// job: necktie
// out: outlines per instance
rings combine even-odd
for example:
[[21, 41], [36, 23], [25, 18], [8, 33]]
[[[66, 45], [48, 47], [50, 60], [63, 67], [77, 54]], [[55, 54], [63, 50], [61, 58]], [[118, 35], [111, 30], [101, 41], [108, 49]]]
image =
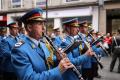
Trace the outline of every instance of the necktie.
[[45, 55], [42, 47], [40, 43], [39, 42], [38, 46], [40, 50], [42, 53], [43, 54], [41, 54], [43, 59], [45, 60]]
[[38, 42], [38, 47], [41, 48], [40, 42], [39, 44]]
[[44, 59], [45, 63], [47, 69], [49, 69], [49, 65], [48, 62], [45, 57], [45, 54], [42, 47], [40, 43], [39, 42], [38, 47], [39, 47], [41, 52], [42, 52], [41, 57]]
[[18, 37], [15, 37], [15, 39], [18, 43], [19, 40]]

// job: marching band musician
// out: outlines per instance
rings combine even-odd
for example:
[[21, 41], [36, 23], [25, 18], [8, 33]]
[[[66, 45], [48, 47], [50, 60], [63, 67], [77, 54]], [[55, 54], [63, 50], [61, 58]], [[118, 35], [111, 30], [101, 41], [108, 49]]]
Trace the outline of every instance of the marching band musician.
[[[82, 34], [81, 36], [83, 36], [83, 40], [88, 43], [85, 43], [95, 52], [95, 56], [96, 55], [100, 54], [104, 51], [100, 49], [102, 48], [96, 47], [99, 45], [96, 45], [90, 46], [93, 41], [93, 37], [88, 33], [88, 25], [89, 27], [88, 22], [84, 21], [85, 22], [82, 22], [78, 25], [80, 25], [79, 29]], [[98, 73], [98, 64], [95, 58], [91, 57], [91, 61], [90, 64], [91, 62], [91, 67], [89, 67], [89, 68], [84, 66], [82, 69], [83, 73], [83, 74], [87, 79], [88, 76], [88, 80], [93, 80], [95, 76], [96, 77], [100, 78], [101, 77]], [[84, 75], [86, 73], [90, 73], [88, 75]]]
[[47, 63], [46, 54], [49, 54], [49, 52], [43, 41], [42, 43], [41, 39], [43, 38], [44, 28], [45, 19], [42, 17], [43, 11], [41, 8], [35, 8], [27, 13], [21, 17], [21, 21], [24, 23], [25, 27], [26, 30], [28, 35], [21, 41], [15, 44], [15, 46], [12, 51], [12, 63], [16, 74], [20, 80], [62, 80], [62, 74], [68, 69], [73, 67], [73, 66], [70, 61], [66, 58], [63, 58], [56, 67], [52, 68], [49, 69]]
[[[87, 42], [88, 39], [86, 35], [88, 30], [88, 25], [86, 21], [79, 23], [79, 33], [78, 34], [79, 34], [79, 36], [85, 43], [83, 43], [84, 46], [81, 48], [81, 51], [82, 53], [81, 54], [84, 54], [83, 52], [84, 52], [85, 45], [89, 46], [89, 43]], [[92, 63], [91, 63], [91, 57], [88, 58], [88, 62], [82, 65], [81, 71], [82, 71], [82, 75], [83, 75], [83, 77], [85, 80], [93, 80], [93, 74], [92, 74]], [[86, 44], [85, 43], [86, 43]]]
[[55, 36], [53, 40], [54, 44], [56, 44], [56, 46], [60, 47], [60, 45], [62, 41], [62, 39], [60, 35], [60, 28], [56, 28], [55, 30], [54, 28], [54, 34]]
[[74, 72], [69, 68], [73, 68], [73, 64], [78, 65], [79, 65], [83, 62], [84, 62], [88, 61], [85, 59], [91, 55], [89, 49], [86, 54], [77, 58], [73, 60], [73, 59], [64, 58], [58, 62], [57, 66], [53, 66], [49, 68], [48, 63], [47, 65], [48, 54], [50, 54], [48, 49], [44, 42], [40, 40], [43, 38], [44, 28], [45, 19], [42, 17], [42, 13], [43, 13], [42, 9], [38, 8], [36, 8], [27, 13], [21, 17], [21, 21], [25, 24], [25, 28], [28, 34], [27, 37], [15, 44], [15, 46], [12, 51], [12, 63], [15, 71], [17, 75], [20, 80], [78, 80], [77, 76], [74, 74], [70, 74]]
[[[78, 34], [78, 26], [79, 28], [78, 22], [78, 18], [73, 18], [75, 19], [66, 20], [68, 21], [63, 22], [64, 31], [66, 32], [66, 35], [63, 42], [62, 41], [61, 47], [64, 48], [71, 43], [77, 39], [73, 38]], [[67, 53], [68, 58], [72, 61], [70, 62], [74, 61], [77, 62], [75, 61], [79, 61], [79, 65], [76, 65], [77, 68], [80, 72], [80, 66], [84, 64], [88, 64], [85, 66], [90, 66], [88, 62], [89, 62], [89, 58], [91, 57], [87, 56], [89, 57], [86, 57], [86, 53], [87, 55], [89, 51], [90, 50], [86, 51], [87, 52], [83, 55], [82, 56], [80, 50], [79, 45], [75, 47], [74, 46], [73, 50], [69, 50], [71, 51]], [[76, 76], [74, 76], [69, 77], [69, 75], [73, 75], [74, 74], [70, 71], [66, 71], [68, 72], [64, 72], [66, 73], [65, 76], [65, 80], [76, 80], [78, 79], [74, 77]], [[80, 44], [81, 46], [81, 43]]]
[[14, 71], [11, 61], [11, 53], [12, 49], [15, 44], [15, 42], [16, 44], [19, 39], [18, 36], [18, 27], [16, 23], [16, 22], [13, 21], [11, 22], [6, 26], [10, 28], [9, 29], [10, 35], [6, 36], [8, 37], [4, 39], [1, 41], [0, 49], [1, 53], [0, 55], [4, 58], [3, 65], [3, 76], [4, 80], [17, 80], [17, 78], [15, 74], [14, 75]]
[[[1, 41], [7, 37], [7, 28], [5, 23], [4, 25], [0, 25], [0, 44], [1, 42]], [[3, 78], [3, 63], [4, 59], [1, 55], [0, 58], [0, 77], [1, 75], [0, 80], [4, 79]], [[1, 54], [1, 53], [0, 52], [0, 54]]]
[[5, 27], [0, 26], [0, 43], [2, 39], [6, 38], [7, 34], [6, 36], [7, 32], [7, 27], [3, 26]]

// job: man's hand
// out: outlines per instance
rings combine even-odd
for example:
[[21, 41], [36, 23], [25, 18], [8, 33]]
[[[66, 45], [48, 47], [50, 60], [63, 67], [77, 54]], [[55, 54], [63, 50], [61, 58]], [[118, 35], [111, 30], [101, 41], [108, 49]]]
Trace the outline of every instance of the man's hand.
[[60, 62], [58, 66], [59, 66], [61, 73], [64, 73], [67, 69], [72, 68], [75, 66], [70, 62], [68, 58], [63, 58]]
[[89, 56], [91, 56], [95, 55], [95, 54], [92, 49], [88, 49], [85, 54]]
[[[56, 51], [56, 56], [59, 62], [63, 57], [64, 59], [67, 55], [65, 53], [61, 53], [62, 51], [61, 52], [62, 48], [58, 48], [57, 53]], [[59, 52], [60, 52], [60, 53], [59, 54]]]

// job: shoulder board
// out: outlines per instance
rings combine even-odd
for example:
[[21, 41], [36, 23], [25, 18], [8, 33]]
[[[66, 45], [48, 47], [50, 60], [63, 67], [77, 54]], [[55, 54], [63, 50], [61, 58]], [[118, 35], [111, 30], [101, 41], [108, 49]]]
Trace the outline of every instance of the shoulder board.
[[39, 41], [45, 43], [45, 40], [41, 40]]
[[8, 36], [4, 36], [3, 39], [6, 39], [7, 37]]
[[66, 39], [62, 39], [62, 42], [66, 42]]
[[17, 48], [21, 46], [25, 43], [23, 40], [21, 40], [15, 44], [14, 48]]

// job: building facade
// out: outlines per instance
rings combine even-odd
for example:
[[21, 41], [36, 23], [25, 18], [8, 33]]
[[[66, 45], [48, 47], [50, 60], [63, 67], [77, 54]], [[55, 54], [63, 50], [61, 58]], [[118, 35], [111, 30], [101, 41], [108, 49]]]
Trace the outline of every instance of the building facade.
[[[48, 19], [48, 26], [53, 26], [54, 28], [58, 28], [58, 27], [62, 28], [62, 22], [67, 19], [71, 18], [78, 17], [80, 22], [86, 20], [91, 23], [92, 23], [92, 27], [97, 31], [104, 32], [102, 33], [110, 32], [112, 31], [112, 24], [110, 25], [109, 26], [111, 26], [111, 31], [107, 24], [110, 21], [112, 21], [112, 19], [110, 20], [108, 19], [107, 15], [110, 15], [107, 13], [111, 12], [110, 17], [113, 12], [109, 10], [116, 8], [118, 9], [120, 3], [113, 2], [116, 0], [113, 0], [81, 0], [0, 0], [1, 5], [0, 8], [0, 14], [1, 16], [5, 14], [7, 14], [7, 20], [10, 21], [12, 19], [16, 19], [23, 15], [24, 14], [29, 10], [36, 7], [40, 7], [44, 9], [44, 13], [43, 16]], [[48, 6], [47, 8], [46, 6], [46, 1], [48, 1]], [[47, 9], [46, 11], [46, 7]]]

